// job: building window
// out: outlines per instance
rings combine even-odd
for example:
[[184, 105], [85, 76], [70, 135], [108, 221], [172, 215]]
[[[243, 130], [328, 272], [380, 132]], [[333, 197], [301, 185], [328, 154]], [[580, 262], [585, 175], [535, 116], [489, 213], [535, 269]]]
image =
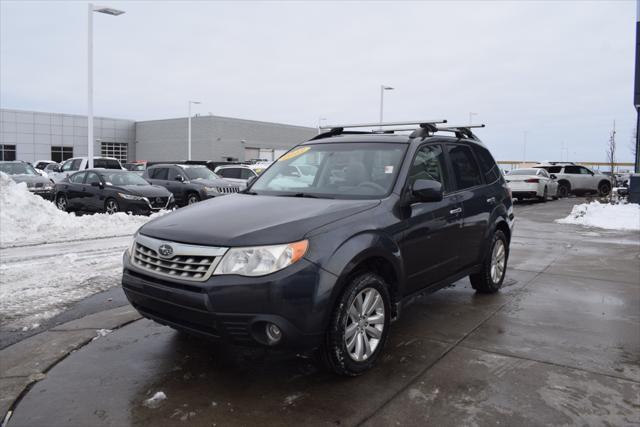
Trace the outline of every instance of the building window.
[[9, 161], [16, 160], [16, 146], [14, 145], [0, 145], [0, 161]]
[[56, 162], [61, 163], [68, 159], [73, 157], [73, 147], [55, 146], [51, 146], [51, 160]]
[[122, 162], [126, 162], [128, 157], [128, 143], [123, 143], [101, 142], [101, 153], [102, 157], [112, 157]]

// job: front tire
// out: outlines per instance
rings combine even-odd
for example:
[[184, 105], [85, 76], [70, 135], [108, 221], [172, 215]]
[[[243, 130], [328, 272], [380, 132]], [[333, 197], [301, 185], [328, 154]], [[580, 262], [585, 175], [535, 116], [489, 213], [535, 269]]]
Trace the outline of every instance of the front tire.
[[608, 195], [611, 191], [611, 184], [607, 182], [601, 182], [598, 187], [598, 190], [599, 196], [604, 197]]
[[489, 255], [484, 261], [480, 272], [469, 276], [473, 288], [479, 293], [484, 293], [489, 294], [497, 292], [501, 287], [505, 277], [509, 251], [508, 242], [504, 233], [497, 229], [493, 237]]
[[69, 212], [68, 205], [68, 200], [65, 194], [59, 194], [56, 199], [56, 205], [58, 209], [65, 212]]
[[191, 205], [199, 202], [200, 200], [200, 198], [198, 194], [194, 193], [189, 193], [187, 196], [187, 205]]
[[116, 200], [112, 198], [109, 198], [105, 203], [105, 211], [106, 213], [111, 215], [117, 213], [120, 209], [118, 204]]
[[571, 190], [570, 184], [566, 183], [560, 183], [558, 187], [558, 196], [561, 198], [566, 198], [570, 196]]
[[374, 366], [387, 340], [391, 314], [390, 296], [387, 285], [382, 277], [374, 273], [364, 273], [354, 277], [348, 285], [339, 299], [333, 313], [325, 338], [325, 342], [321, 350], [324, 363], [328, 369], [340, 375], [355, 376], [362, 374]]

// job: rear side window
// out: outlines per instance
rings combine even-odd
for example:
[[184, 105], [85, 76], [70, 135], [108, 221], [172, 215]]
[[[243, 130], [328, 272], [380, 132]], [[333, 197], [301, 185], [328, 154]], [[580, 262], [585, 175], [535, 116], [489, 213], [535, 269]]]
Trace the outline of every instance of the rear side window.
[[481, 174], [470, 147], [462, 145], [447, 145], [447, 148], [453, 171], [457, 190], [460, 190], [477, 186], [482, 184], [482, 179]]
[[168, 179], [168, 168], [155, 168], [149, 170], [149, 174], [150, 178], [155, 179], [164, 180]]
[[219, 170], [217, 174], [220, 175], [225, 178], [239, 179], [240, 177], [240, 169], [238, 168], [225, 168], [220, 170]]
[[94, 167], [98, 168], [113, 169], [121, 169], [121, 165], [120, 164], [117, 160], [113, 159], [95, 159], [94, 162]]
[[444, 156], [441, 145], [426, 145], [419, 148], [416, 154], [409, 173], [408, 183], [411, 187], [417, 179], [439, 181], [446, 190], [446, 170]]
[[498, 167], [493, 158], [488, 150], [482, 147], [477, 146], [473, 148], [476, 153], [480, 166], [482, 172], [484, 175], [486, 183], [492, 183], [499, 179], [500, 173]]

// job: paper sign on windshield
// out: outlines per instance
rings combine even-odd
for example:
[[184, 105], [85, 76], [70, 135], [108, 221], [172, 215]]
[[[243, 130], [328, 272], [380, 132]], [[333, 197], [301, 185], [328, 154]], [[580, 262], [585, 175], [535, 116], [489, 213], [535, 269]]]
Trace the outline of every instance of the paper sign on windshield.
[[300, 147], [280, 157], [278, 161], [285, 161], [297, 157], [310, 150], [311, 147]]

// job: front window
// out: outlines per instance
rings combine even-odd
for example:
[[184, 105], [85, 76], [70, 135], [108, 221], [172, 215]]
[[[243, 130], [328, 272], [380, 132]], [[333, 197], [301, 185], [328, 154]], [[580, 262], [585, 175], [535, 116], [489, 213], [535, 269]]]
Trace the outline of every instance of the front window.
[[207, 167], [201, 166], [194, 167], [192, 166], [185, 166], [184, 169], [187, 176], [190, 180], [204, 179], [208, 180], [212, 180], [219, 179], [219, 177], [209, 169]]
[[101, 175], [107, 185], [113, 185], [117, 186], [128, 185], [149, 185], [148, 182], [141, 177], [137, 174], [130, 172], [102, 172]]
[[395, 143], [366, 143], [322, 143], [305, 145], [294, 149], [283, 156], [260, 176], [251, 188], [251, 193], [290, 196], [304, 196], [328, 198], [379, 198], [388, 195], [393, 187], [408, 145]]
[[0, 171], [10, 175], [39, 175], [31, 165], [25, 163], [0, 163]]

